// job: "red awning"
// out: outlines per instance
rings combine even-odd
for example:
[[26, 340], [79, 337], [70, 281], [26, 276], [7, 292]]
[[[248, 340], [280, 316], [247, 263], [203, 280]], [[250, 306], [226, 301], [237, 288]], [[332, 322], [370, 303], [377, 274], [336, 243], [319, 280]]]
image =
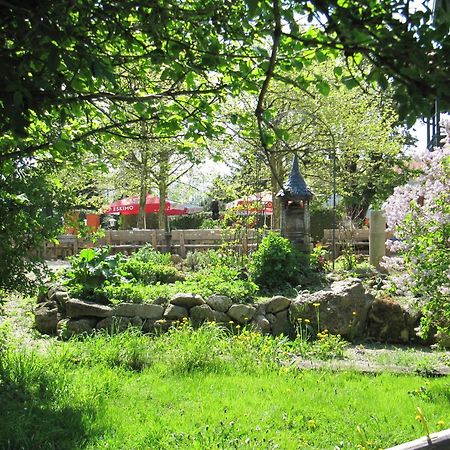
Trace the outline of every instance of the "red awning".
[[242, 198], [238, 199], [226, 204], [226, 209], [238, 208], [238, 214], [251, 214], [256, 213], [268, 215], [274, 214], [273, 213], [272, 194], [269, 192], [261, 192]]
[[[139, 196], [134, 196], [119, 200], [112, 203], [106, 213], [109, 214], [119, 213], [125, 215], [137, 215], [139, 210]], [[202, 207], [194, 205], [177, 203], [166, 199], [165, 206], [165, 215], [183, 215], [196, 213], [202, 211]], [[145, 211], [147, 213], [154, 213], [159, 211], [159, 197], [148, 194], [146, 198]]]

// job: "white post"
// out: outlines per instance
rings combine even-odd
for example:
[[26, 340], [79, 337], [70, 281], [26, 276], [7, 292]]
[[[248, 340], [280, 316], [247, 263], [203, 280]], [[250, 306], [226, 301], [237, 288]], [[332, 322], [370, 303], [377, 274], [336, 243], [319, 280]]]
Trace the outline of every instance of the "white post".
[[369, 260], [370, 264], [377, 268], [380, 268], [380, 264], [381, 258], [385, 256], [385, 245], [386, 227], [386, 223], [385, 218], [382, 211], [373, 211], [372, 209], [370, 216], [369, 248]]

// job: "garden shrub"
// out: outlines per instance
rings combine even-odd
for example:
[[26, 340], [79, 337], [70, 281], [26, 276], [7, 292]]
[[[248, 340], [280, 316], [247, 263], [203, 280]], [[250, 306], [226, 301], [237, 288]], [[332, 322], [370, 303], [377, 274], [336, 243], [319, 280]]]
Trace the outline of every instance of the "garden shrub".
[[118, 285], [110, 285], [105, 287], [102, 291], [102, 295], [109, 301], [116, 304], [121, 302], [142, 303], [152, 303], [158, 300], [168, 301], [172, 295], [176, 292], [174, 286], [161, 284], [147, 285], [127, 283], [123, 283]]
[[126, 281], [129, 274], [123, 268], [124, 257], [122, 254], [110, 255], [108, 246], [107, 247], [95, 248], [83, 249], [78, 255], [71, 258], [71, 266], [65, 273], [65, 282], [71, 295], [86, 300], [97, 301], [102, 302], [106, 300], [102, 293], [105, 286], [117, 284]]
[[263, 239], [259, 247], [253, 255], [250, 265], [250, 273], [252, 278], [258, 286], [266, 290], [272, 290], [283, 287], [287, 284], [293, 285], [298, 284], [302, 275], [308, 273], [308, 257], [293, 247], [289, 240], [273, 232], [269, 232]]
[[130, 258], [121, 265], [121, 268], [132, 276], [136, 282], [145, 284], [164, 283], [172, 283], [183, 280], [184, 278], [183, 274], [173, 266], [154, 262], [152, 261], [144, 261], [140, 259]]

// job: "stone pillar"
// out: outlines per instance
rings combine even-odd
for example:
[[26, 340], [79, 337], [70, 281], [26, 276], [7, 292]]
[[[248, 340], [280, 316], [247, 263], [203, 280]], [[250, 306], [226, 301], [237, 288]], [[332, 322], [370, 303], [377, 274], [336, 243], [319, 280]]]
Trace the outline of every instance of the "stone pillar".
[[386, 222], [382, 211], [371, 211], [370, 220], [369, 245], [369, 263], [378, 269], [380, 268], [380, 262], [383, 256], [385, 256], [385, 246], [386, 226]]

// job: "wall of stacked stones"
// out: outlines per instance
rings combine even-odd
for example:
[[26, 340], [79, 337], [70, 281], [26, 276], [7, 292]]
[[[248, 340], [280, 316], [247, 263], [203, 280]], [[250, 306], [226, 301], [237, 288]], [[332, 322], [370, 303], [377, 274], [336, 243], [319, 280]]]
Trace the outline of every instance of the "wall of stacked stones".
[[302, 291], [295, 300], [280, 296], [275, 296], [263, 302], [254, 304], [235, 304], [226, 296], [213, 295], [205, 299], [190, 293], [178, 293], [167, 302], [147, 304], [121, 303], [113, 306], [84, 301], [70, 297], [65, 289], [59, 285], [51, 287], [39, 297], [35, 313], [35, 326], [41, 332], [47, 334], [56, 334], [64, 338], [83, 333], [90, 333], [96, 330], [111, 330], [120, 331], [132, 326], [137, 327], [147, 333], [162, 333], [183, 320], [189, 320], [194, 328], [207, 321], [216, 323], [235, 330], [237, 325], [250, 327], [264, 334], [294, 336], [299, 326], [310, 328], [311, 332], [327, 330], [333, 334], [338, 334], [351, 341], [366, 339], [382, 342], [397, 343], [420, 342], [417, 332], [421, 316], [391, 301], [376, 299], [366, 290], [359, 279], [348, 279], [343, 281], [336, 281], [329, 288], [313, 293]]

